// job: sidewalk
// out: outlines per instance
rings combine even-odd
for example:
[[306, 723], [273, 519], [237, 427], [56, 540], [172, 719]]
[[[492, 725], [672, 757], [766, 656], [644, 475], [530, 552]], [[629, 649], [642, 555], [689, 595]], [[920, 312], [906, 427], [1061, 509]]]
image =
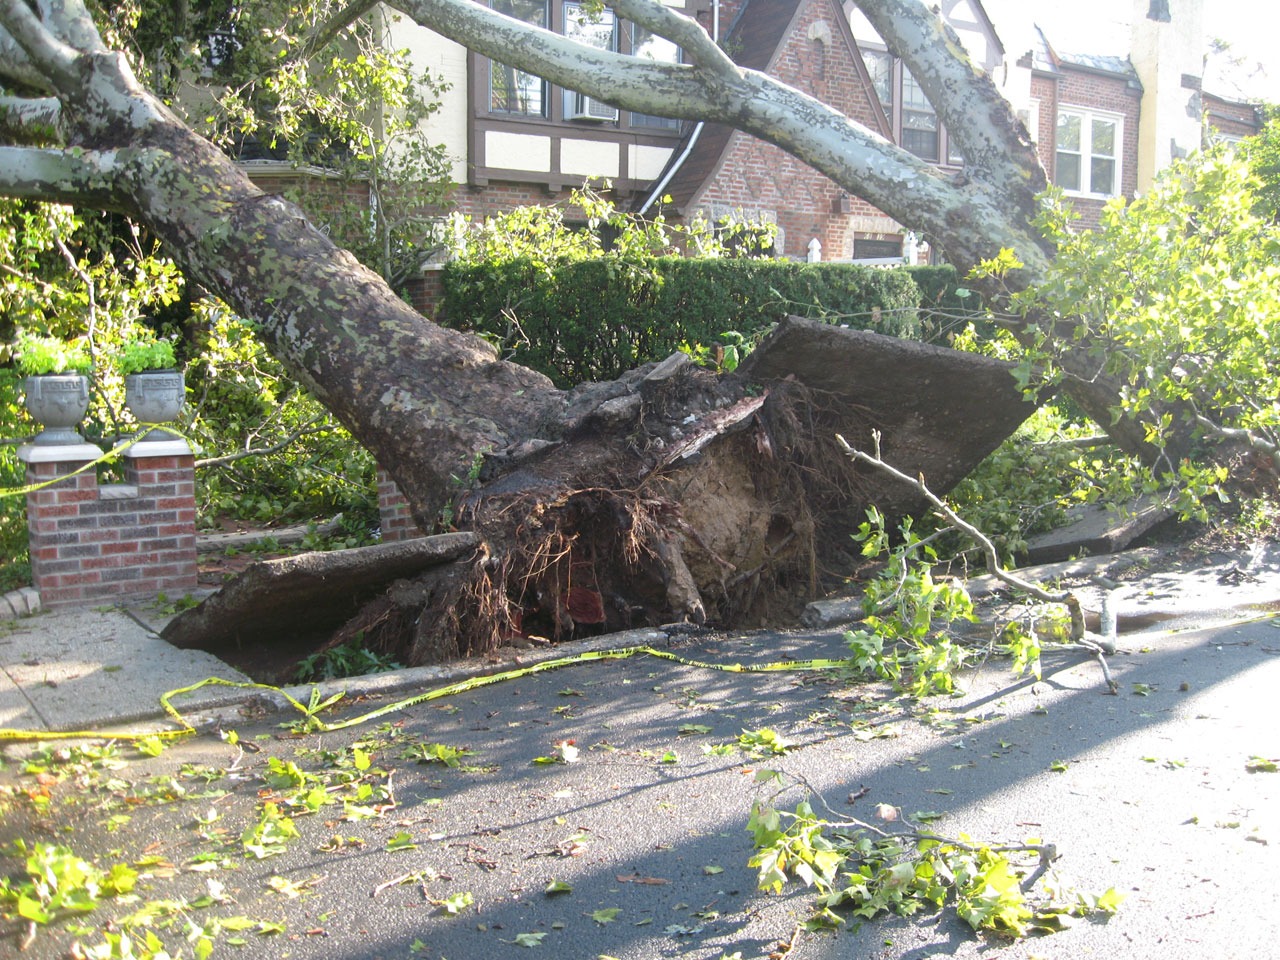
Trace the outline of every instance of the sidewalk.
[[[168, 618], [153, 607], [139, 606], [63, 609], [0, 622], [0, 729], [42, 730], [92, 730], [164, 716], [158, 700], [163, 693], [215, 676], [234, 681], [249, 680], [212, 655], [198, 651], [179, 651], [160, 638], [157, 632]], [[246, 699], [244, 691], [215, 687], [182, 699], [182, 711], [187, 714]]]

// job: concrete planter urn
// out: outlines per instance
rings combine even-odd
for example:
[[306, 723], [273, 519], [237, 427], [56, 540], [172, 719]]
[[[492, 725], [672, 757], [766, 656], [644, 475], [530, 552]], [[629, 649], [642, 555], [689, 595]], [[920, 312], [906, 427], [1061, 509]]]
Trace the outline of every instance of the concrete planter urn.
[[[152, 424], [167, 423], [176, 419], [185, 405], [185, 382], [183, 373], [177, 369], [142, 371], [125, 376], [125, 406], [140, 424]], [[148, 429], [141, 439], [148, 440], [174, 439], [177, 435], [159, 428]]]
[[84, 444], [84, 439], [76, 429], [86, 415], [89, 404], [89, 377], [78, 373], [30, 375], [25, 378], [23, 389], [25, 406], [29, 414], [43, 429], [32, 442], [39, 445]]

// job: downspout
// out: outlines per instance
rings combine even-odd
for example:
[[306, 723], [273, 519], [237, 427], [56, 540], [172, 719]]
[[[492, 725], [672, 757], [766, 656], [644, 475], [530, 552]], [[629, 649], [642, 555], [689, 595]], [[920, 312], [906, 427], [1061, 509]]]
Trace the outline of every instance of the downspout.
[[[663, 195], [667, 186], [686, 161], [697, 143], [705, 125], [704, 121], [698, 121], [684, 149], [680, 155], [667, 171], [637, 212], [642, 215]], [[719, 23], [720, 17], [719, 0], [712, 0], [712, 41], [719, 43]]]

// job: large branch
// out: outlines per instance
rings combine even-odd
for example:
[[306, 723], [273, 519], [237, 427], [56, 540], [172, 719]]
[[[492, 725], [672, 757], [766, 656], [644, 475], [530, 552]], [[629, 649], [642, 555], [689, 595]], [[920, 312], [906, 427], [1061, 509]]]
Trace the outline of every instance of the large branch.
[[[64, 30], [53, 30], [22, 0], [0, 0], [0, 23], [25, 54], [32, 66], [50, 82], [61, 95], [78, 88], [79, 82], [76, 72], [76, 64], [81, 52], [63, 41], [55, 34]], [[44, 16], [54, 18], [61, 11], [60, 10], [44, 11]], [[67, 6], [76, 7], [80, 5], [69, 2]], [[76, 15], [73, 9], [69, 14]]]
[[[1044, 268], [1044, 252], [1029, 226], [1033, 194], [1026, 193], [1025, 206], [1011, 203], [1006, 193], [993, 191], [987, 181], [960, 183], [829, 106], [762, 73], [707, 58], [710, 65], [662, 64], [593, 48], [498, 13], [470, 0], [394, 0], [392, 5], [421, 24], [483, 55], [625, 109], [670, 117], [727, 123], [798, 156], [853, 194], [862, 197], [906, 225], [925, 230], [945, 245], [949, 257], [963, 268], [995, 254], [1001, 246], [1015, 246], [1030, 272]], [[695, 23], [651, 0], [614, 0], [615, 9], [670, 38], [707, 35]], [[995, 103], [1002, 102], [992, 86], [988, 93]]]
[[51, 202], [74, 204], [121, 212], [131, 212], [136, 208], [120, 182], [122, 167], [119, 155], [115, 151], [75, 150], [14, 146], [0, 146], [0, 195]]
[[619, 16], [626, 18], [677, 44], [694, 63], [713, 73], [728, 76], [737, 75], [738, 68], [723, 50], [696, 21], [680, 14], [663, 4], [642, 0], [606, 0]]
[[10, 33], [0, 28], [0, 78], [10, 83], [39, 92], [51, 92], [52, 86], [48, 80], [31, 62], [26, 53]]
[[952, 140], [965, 159], [965, 175], [982, 181], [985, 188], [1006, 195], [1013, 204], [1027, 208], [1047, 184], [1044, 170], [1026, 132], [988, 75], [974, 66], [952, 26], [918, 0], [853, 0], [887, 44], [902, 59], [934, 107]]

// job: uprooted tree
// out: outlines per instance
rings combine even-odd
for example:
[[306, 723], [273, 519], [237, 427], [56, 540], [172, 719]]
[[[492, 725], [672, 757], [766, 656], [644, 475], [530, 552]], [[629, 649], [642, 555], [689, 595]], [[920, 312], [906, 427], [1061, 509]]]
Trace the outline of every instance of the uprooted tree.
[[[1031, 411], [1003, 364], [803, 323], [784, 324], [733, 377], [718, 378], [676, 360], [610, 382], [562, 392], [540, 375], [501, 360], [485, 341], [429, 323], [397, 298], [381, 278], [334, 245], [292, 204], [259, 191], [219, 149], [190, 130], [138, 81], [125, 55], [106, 46], [82, 0], [0, 0], [0, 73], [4, 78], [0, 194], [126, 213], [157, 235], [188, 277], [258, 324], [270, 348], [390, 471], [427, 529], [450, 502], [454, 525], [478, 534], [476, 551], [398, 588], [352, 622], [370, 643], [381, 634], [412, 662], [484, 647], [521, 626], [552, 634], [684, 617], [744, 621], [782, 615], [811, 593], [866, 503], [876, 499], [890, 515], [917, 505], [910, 494], [851, 464], [833, 447], [835, 433], [856, 441], [879, 429], [885, 457], [942, 491], [962, 477]], [[790, 151], [904, 223], [928, 232], [962, 270], [1013, 247], [1025, 266], [1003, 279], [1015, 291], [1042, 277], [1053, 254], [1032, 225], [1045, 179], [1032, 145], [989, 79], [970, 66], [952, 32], [919, 0], [860, 0], [859, 5], [925, 90], [967, 161], [962, 177], [945, 174], [881, 139], [829, 107], [755, 71], [737, 67], [696, 24], [655, 0], [607, 0], [617, 13], [682, 46], [688, 63], [662, 64], [595, 50], [504, 17], [470, 0], [400, 0], [392, 7], [475, 50], [629, 110], [729, 123]], [[1117, 387], [1096, 375], [1087, 337], [1060, 356], [1072, 396], [1130, 452], [1152, 453], [1142, 422], [1113, 416]], [[357, 1], [317, 31], [317, 39], [347, 26], [373, 6]]]

